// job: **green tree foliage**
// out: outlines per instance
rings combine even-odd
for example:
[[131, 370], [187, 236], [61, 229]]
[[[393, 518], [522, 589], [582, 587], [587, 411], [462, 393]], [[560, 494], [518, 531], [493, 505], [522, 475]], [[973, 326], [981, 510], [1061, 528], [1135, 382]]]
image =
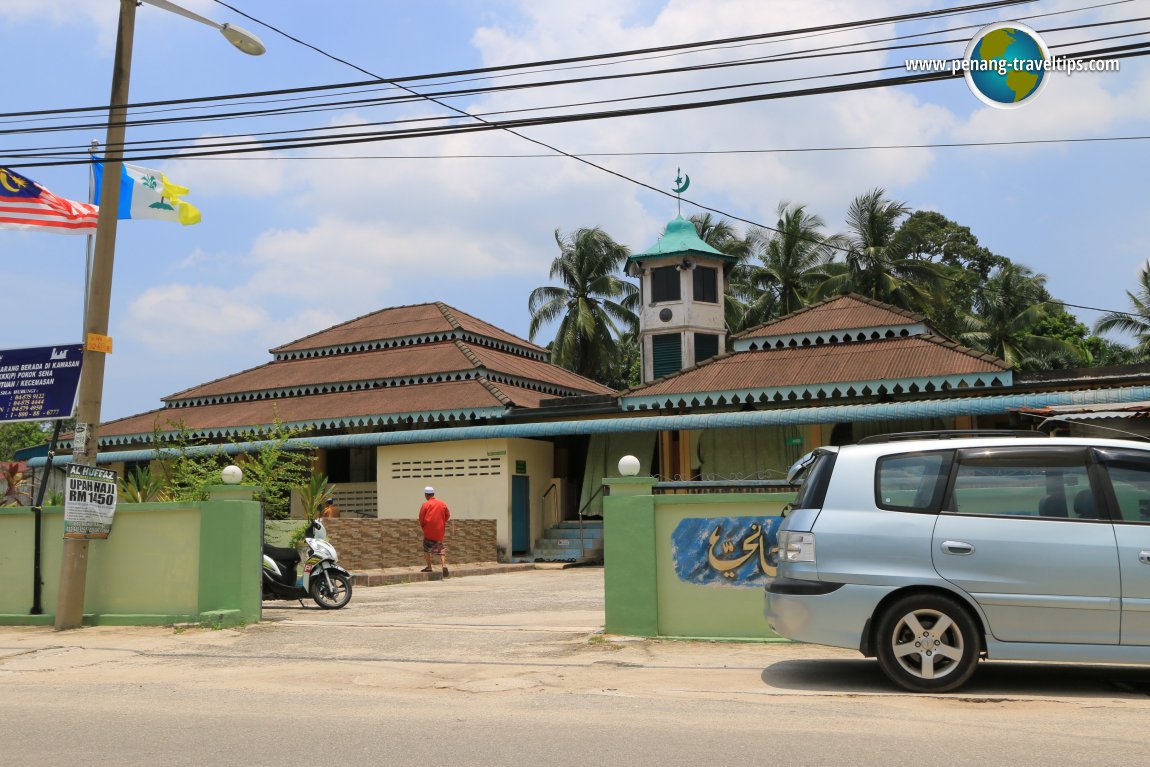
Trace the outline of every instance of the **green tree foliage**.
[[208, 500], [207, 486], [220, 483], [220, 470], [229, 463], [220, 446], [193, 437], [182, 421], [169, 420], [165, 423], [169, 428], [163, 431], [158, 421], [154, 428], [151, 447], [159, 457], [149, 469], [149, 477], [158, 467], [166, 499], [175, 502], [191, 502]]
[[615, 351], [602, 382], [606, 385], [618, 390], [624, 390], [638, 385], [641, 381], [641, 365], [640, 348], [637, 334], [632, 332], [624, 332], [618, 338], [615, 345]]
[[244, 484], [254, 485], [258, 488], [257, 497], [262, 501], [266, 517], [270, 519], [282, 519], [290, 517], [291, 505], [291, 490], [309, 487], [314, 462], [312, 449], [305, 443], [301, 443], [298, 438], [302, 430], [285, 426], [277, 415], [269, 428], [250, 432], [236, 443], [241, 446], [250, 444], [252, 449], [244, 450], [235, 456], [235, 463], [244, 471]]
[[1115, 331], [1128, 333], [1134, 336], [1137, 341], [1132, 354], [1139, 361], [1150, 359], [1150, 261], [1143, 265], [1138, 275], [1138, 284], [1135, 292], [1127, 291], [1130, 307], [1130, 312], [1109, 312], [1099, 318], [1094, 327], [1094, 332], [1100, 334]]
[[714, 220], [710, 213], [692, 215], [689, 220], [694, 224], [698, 235], [704, 242], [724, 254], [742, 260], [749, 258], [752, 250], [752, 243], [750, 238], [740, 236], [734, 226], [724, 219]]
[[940, 268], [940, 275], [944, 281], [945, 300], [934, 301], [924, 308], [924, 314], [939, 331], [949, 337], [955, 337], [964, 330], [964, 318], [973, 312], [977, 288], [987, 280], [994, 269], [1011, 263], [1008, 259], [997, 255], [981, 245], [968, 227], [962, 226], [935, 211], [915, 211], [904, 220], [895, 236], [895, 249], [910, 259], [934, 263]]
[[121, 502], [132, 503], [162, 502], [168, 500], [165, 478], [158, 473], [153, 473], [150, 466], [138, 466], [118, 480], [118, 497]]
[[819, 286], [818, 293], [821, 297], [852, 292], [908, 310], [925, 313], [944, 291], [946, 271], [934, 262], [913, 257], [905, 241], [897, 236], [902, 221], [911, 211], [905, 203], [888, 199], [884, 189], [877, 188], [855, 198], [848, 209], [847, 251], [840, 262], [836, 261], [827, 268], [832, 275]]
[[824, 221], [817, 215], [809, 213], [804, 205], [781, 202], [777, 209], [777, 221], [773, 230], [757, 230], [750, 235], [752, 257], [733, 270], [730, 284], [732, 293], [743, 308], [743, 314], [729, 328], [733, 334], [801, 309], [807, 304], [815, 288], [829, 277], [827, 269], [837, 251], [846, 246], [846, 239], [840, 235], [827, 236], [823, 233]]
[[529, 296], [528, 307], [531, 314], [529, 337], [533, 340], [543, 326], [557, 320], [558, 326], [551, 346], [552, 362], [594, 380], [606, 383], [610, 378], [617, 351], [617, 339], [624, 332], [637, 332], [638, 288], [619, 277], [619, 270], [628, 254], [627, 248], [617, 243], [600, 228], [581, 228], [565, 238], [557, 229], [554, 237], [561, 253], [551, 263], [550, 278], [559, 280], [562, 286], [545, 286], [534, 289]]
[[304, 483], [297, 488], [300, 495], [304, 518], [310, 523], [321, 510], [323, 502], [335, 492], [337, 486], [329, 482], [328, 475], [312, 471]]
[[997, 356], [1012, 366], [1022, 370], [1050, 369], [1053, 360], [1082, 360], [1082, 348], [1061, 338], [1036, 334], [1035, 328], [1064, 312], [1064, 306], [1050, 299], [1045, 287], [1045, 276], [1035, 274], [1024, 266], [1008, 265], [997, 269], [979, 290], [975, 302], [976, 314], [968, 315], [966, 322], [967, 330], [960, 335], [960, 340], [977, 349]]
[[[13, 461], [16, 451], [42, 444], [50, 438], [50, 422], [9, 422], [0, 424], [0, 461]], [[45, 424], [49, 424], [49, 432], [45, 432]]]

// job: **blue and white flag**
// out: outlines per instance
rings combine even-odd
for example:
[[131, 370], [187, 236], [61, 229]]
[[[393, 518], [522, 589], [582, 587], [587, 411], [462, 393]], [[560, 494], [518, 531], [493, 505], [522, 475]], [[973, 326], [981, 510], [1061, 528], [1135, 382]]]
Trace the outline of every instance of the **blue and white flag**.
[[[142, 219], [168, 221], [189, 225], [201, 222], [200, 210], [180, 199], [190, 191], [186, 188], [172, 183], [159, 171], [122, 163], [122, 174], [118, 219]], [[93, 163], [95, 177], [96, 201], [98, 206], [102, 182], [103, 163]]]

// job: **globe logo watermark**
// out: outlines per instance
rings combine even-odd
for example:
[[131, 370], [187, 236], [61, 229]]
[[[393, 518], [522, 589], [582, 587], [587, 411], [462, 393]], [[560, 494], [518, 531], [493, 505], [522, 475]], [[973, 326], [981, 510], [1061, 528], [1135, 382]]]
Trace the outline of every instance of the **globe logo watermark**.
[[1120, 70], [1119, 59], [1058, 56], [1053, 56], [1041, 36], [1031, 28], [1016, 22], [1002, 22], [986, 26], [979, 30], [969, 42], [962, 58], [906, 60], [905, 65], [908, 72], [945, 73], [956, 77], [961, 72], [972, 93], [985, 104], [998, 109], [1013, 109], [1032, 102], [1045, 89], [1051, 71], [1061, 71], [1068, 75], [1080, 72], [1116, 72]]
[[961, 63], [966, 81], [972, 93], [987, 105], [1002, 109], [1010, 109], [1022, 106], [1036, 99], [1048, 83], [1047, 72], [1054, 68], [1054, 61], [1046, 44], [1037, 32], [1023, 25], [1012, 22], [991, 24], [978, 31], [968, 44]]

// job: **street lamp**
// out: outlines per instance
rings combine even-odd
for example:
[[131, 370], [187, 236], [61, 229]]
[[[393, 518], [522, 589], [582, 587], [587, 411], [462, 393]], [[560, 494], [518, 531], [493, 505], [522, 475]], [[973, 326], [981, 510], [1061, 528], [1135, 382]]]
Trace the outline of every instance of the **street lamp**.
[[[97, 429], [100, 419], [108, 331], [113, 267], [117, 229], [123, 153], [137, 0], [120, 0], [120, 7], [101, 189], [101, 210], [96, 231], [89, 291], [85, 314], [83, 365], [79, 387], [73, 453], [73, 463], [93, 466], [97, 456]], [[55, 624], [56, 631], [82, 626], [88, 546], [86, 539], [64, 539]], [[259, 39], [241, 28], [212, 21], [165, 0], [142, 0], [147, 3], [218, 29], [238, 49], [250, 55], [262, 55], [266, 49]]]

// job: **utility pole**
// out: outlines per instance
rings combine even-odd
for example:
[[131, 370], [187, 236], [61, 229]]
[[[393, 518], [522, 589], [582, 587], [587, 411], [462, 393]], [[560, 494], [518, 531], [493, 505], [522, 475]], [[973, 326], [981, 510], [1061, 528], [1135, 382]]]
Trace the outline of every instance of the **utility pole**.
[[[95, 466], [97, 456], [97, 432], [100, 421], [106, 352], [93, 349], [108, 333], [123, 154], [136, 8], [136, 0], [121, 0], [105, 148], [104, 167], [101, 189], [101, 214], [98, 220], [84, 328], [85, 333], [82, 371], [78, 394], [77, 421], [73, 450], [73, 463]], [[77, 628], [82, 626], [89, 540], [64, 538], [55, 623], [56, 631]]]

